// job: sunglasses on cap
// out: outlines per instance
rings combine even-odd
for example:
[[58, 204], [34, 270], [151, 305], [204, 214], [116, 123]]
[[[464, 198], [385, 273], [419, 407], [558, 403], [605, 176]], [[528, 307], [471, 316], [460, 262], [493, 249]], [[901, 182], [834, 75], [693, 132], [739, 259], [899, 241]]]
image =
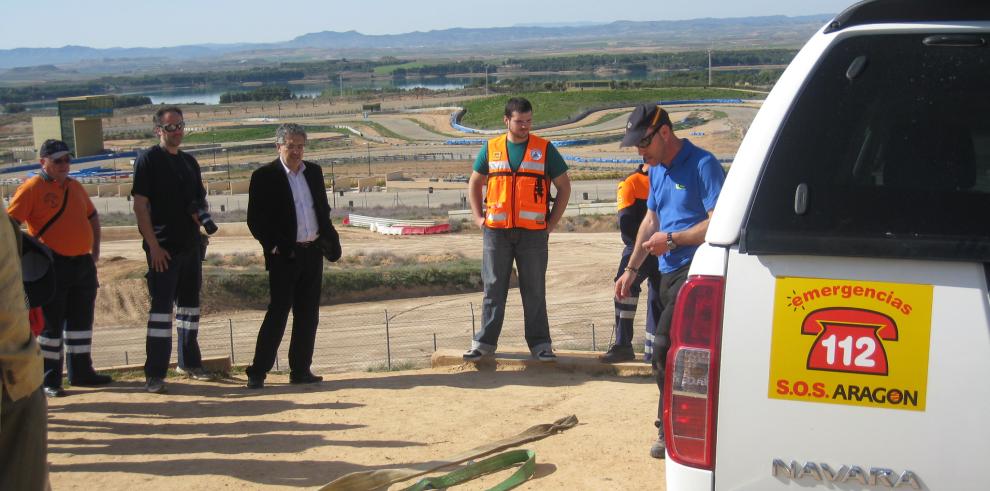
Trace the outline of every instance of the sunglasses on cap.
[[158, 127], [167, 132], [173, 132], [181, 130], [185, 128], [185, 122], [179, 122], [179, 123], [163, 125], [158, 125]]

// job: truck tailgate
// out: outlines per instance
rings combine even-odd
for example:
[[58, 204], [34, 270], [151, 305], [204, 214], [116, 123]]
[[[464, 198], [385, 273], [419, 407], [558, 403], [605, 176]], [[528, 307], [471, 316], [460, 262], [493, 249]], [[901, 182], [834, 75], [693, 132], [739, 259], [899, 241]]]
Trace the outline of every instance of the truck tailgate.
[[984, 269], [981, 263], [802, 256], [752, 256], [729, 250], [726, 290], [735, 292], [724, 307], [714, 483], [748, 483], [744, 488], [764, 490], [814, 486], [826, 489], [913, 489], [990, 489], [990, 479], [982, 469], [990, 458], [990, 426], [987, 422], [987, 409], [990, 405], [990, 306]]

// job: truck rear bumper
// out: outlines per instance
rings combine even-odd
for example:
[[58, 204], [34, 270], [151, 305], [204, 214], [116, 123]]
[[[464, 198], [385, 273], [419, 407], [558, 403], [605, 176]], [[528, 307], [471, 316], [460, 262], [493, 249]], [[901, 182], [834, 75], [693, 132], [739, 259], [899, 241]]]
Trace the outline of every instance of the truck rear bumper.
[[665, 460], [666, 470], [666, 489], [673, 491], [711, 491], [714, 489], [713, 476], [713, 472], [686, 466], [679, 464], [668, 458]]

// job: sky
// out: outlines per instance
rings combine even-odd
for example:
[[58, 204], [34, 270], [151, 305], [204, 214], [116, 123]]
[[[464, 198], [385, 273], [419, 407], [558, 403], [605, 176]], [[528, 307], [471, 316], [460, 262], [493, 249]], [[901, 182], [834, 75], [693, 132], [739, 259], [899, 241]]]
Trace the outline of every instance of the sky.
[[637, 0], [502, 0], [486, 3], [474, 0], [293, 0], [282, 2], [249, 0], [2, 0], [3, 27], [0, 31], [0, 49], [78, 45], [96, 48], [177, 46], [190, 44], [287, 41], [302, 34], [324, 31], [357, 31], [364, 34], [391, 34], [452, 28], [505, 27], [521, 24], [588, 22], [610, 22], [618, 20], [652, 21], [780, 15], [835, 14], [852, 4], [854, 0], [709, 0], [705, 1]]

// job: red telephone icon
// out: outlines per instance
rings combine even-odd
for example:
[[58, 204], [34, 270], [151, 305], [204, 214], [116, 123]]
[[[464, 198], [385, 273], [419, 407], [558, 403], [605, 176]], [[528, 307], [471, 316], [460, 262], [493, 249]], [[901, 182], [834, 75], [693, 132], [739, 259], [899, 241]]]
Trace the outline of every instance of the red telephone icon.
[[899, 338], [896, 324], [892, 318], [879, 312], [850, 308], [833, 307], [817, 310], [808, 314], [802, 325], [802, 335], [818, 335], [808, 355], [807, 368], [811, 370], [836, 371], [865, 374], [888, 375], [888, 361], [882, 340], [895, 341]]

